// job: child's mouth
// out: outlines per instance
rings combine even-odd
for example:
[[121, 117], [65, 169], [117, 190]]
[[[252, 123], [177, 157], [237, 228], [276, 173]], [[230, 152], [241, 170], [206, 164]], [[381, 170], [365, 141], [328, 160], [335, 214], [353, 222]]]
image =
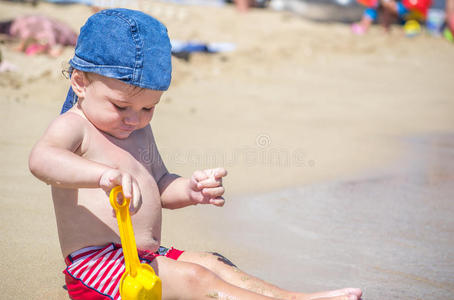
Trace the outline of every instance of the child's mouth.
[[120, 127], [120, 130], [123, 131], [128, 132], [132, 132], [135, 128], [136, 127]]

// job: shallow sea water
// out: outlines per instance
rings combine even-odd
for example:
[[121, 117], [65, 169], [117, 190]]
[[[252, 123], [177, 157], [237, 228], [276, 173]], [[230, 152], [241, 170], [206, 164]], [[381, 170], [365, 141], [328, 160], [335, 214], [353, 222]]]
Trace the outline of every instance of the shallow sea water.
[[454, 299], [454, 135], [439, 135], [407, 139], [402, 141], [407, 149], [405, 156], [393, 166], [385, 166], [380, 170], [351, 179], [283, 190], [267, 194], [237, 198], [234, 206], [229, 213], [235, 216], [232, 220], [236, 227], [245, 229], [231, 232], [228, 237], [249, 253], [246, 258], [240, 260], [239, 266], [258, 276], [289, 289], [307, 291], [324, 290], [350, 286], [363, 288], [365, 299]]

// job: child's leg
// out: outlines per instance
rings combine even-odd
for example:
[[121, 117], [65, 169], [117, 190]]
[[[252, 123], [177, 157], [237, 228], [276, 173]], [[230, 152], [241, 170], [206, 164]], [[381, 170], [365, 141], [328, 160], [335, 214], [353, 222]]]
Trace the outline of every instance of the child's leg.
[[361, 24], [364, 26], [368, 27], [367, 28], [377, 19], [378, 15], [377, 8], [367, 8], [364, 12], [362, 19], [360, 23]]
[[369, 28], [372, 24], [377, 18], [377, 9], [375, 8], [369, 8], [367, 9], [366, 9], [362, 17], [361, 21], [352, 25], [352, 29], [353, 33], [361, 35], [362, 34], [366, 33]]
[[248, 299], [261, 299], [266, 300], [272, 298], [257, 294], [247, 290], [237, 287], [226, 282], [209, 270], [203, 266], [187, 262], [173, 260], [166, 257], [161, 256], [152, 261], [151, 265], [161, 279], [162, 283], [162, 299], [223, 299], [227, 300]]
[[454, 32], [454, 0], [446, 0], [446, 21], [451, 31]]
[[393, 23], [393, 22], [397, 21], [397, 16], [393, 11], [386, 9], [383, 8], [383, 11], [381, 15], [380, 23], [384, 28], [386, 32], [390, 32], [391, 26]]
[[390, 13], [400, 18], [404, 18], [409, 12], [409, 10], [404, 6], [402, 2], [397, 2], [394, 0], [389, 0], [385, 1], [382, 1], [383, 8]]
[[347, 297], [351, 295], [354, 300], [361, 296], [361, 291], [358, 289], [345, 289], [327, 292], [312, 294], [308, 294], [296, 293], [284, 290], [276, 286], [243, 272], [227, 259], [221, 255], [216, 253], [209, 253], [185, 252], [179, 257], [179, 261], [184, 261], [200, 265], [208, 269], [213, 272], [223, 280], [235, 286], [248, 290], [252, 292], [270, 297], [282, 299], [308, 299], [327, 298], [334, 297], [333, 299], [344, 296]]

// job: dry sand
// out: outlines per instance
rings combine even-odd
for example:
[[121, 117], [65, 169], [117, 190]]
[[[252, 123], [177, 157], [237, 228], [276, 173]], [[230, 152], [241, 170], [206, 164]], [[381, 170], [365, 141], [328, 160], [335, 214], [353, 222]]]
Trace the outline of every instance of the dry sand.
[[[351, 249], [344, 243], [328, 243], [342, 234], [321, 229], [319, 247], [308, 247], [312, 236], [301, 235], [302, 226], [322, 227], [331, 222], [331, 213], [320, 213], [315, 223], [288, 223], [293, 219], [304, 218], [306, 206], [298, 206], [294, 209], [275, 209], [277, 204], [257, 199], [282, 198], [263, 194], [286, 188], [309, 186], [373, 173], [389, 166], [399, 166], [409, 152], [405, 138], [417, 136], [443, 136], [454, 131], [454, 86], [453, 82], [454, 46], [440, 39], [424, 35], [411, 39], [405, 38], [398, 27], [386, 35], [377, 27], [364, 37], [352, 36], [347, 25], [313, 23], [288, 13], [257, 10], [243, 16], [230, 7], [216, 8], [153, 3], [142, 8], [164, 21], [172, 39], [235, 43], [238, 49], [231, 53], [212, 55], [193, 55], [189, 63], [174, 58], [173, 84], [160, 104], [152, 124], [158, 144], [169, 169], [186, 177], [195, 169], [224, 165], [230, 172], [225, 181], [227, 204], [224, 210], [203, 206], [165, 213], [163, 242], [185, 249], [219, 251], [251, 272], [263, 276], [288, 288], [314, 290], [353, 285], [361, 287], [376, 285], [378, 291], [393, 291], [384, 294], [376, 293], [366, 299], [391, 298], [418, 284], [423, 291], [427, 281], [441, 290], [438, 296], [452, 295], [452, 279], [439, 283], [403, 272], [378, 263], [368, 270], [383, 276], [363, 277], [366, 265], [351, 260], [334, 262], [326, 257], [337, 253], [337, 257]], [[44, 56], [27, 57], [12, 50], [10, 46], [0, 45], [4, 58], [19, 67], [16, 72], [0, 74], [1, 127], [0, 136], [0, 160], [2, 185], [0, 189], [1, 266], [0, 289], [3, 299], [65, 299], [62, 271], [64, 265], [60, 253], [49, 188], [28, 173], [27, 156], [32, 146], [59, 111], [69, 84], [60, 72], [73, 53], [70, 48], [55, 60]], [[58, 6], [43, 4], [36, 7], [0, 2], [0, 20], [27, 13], [41, 13], [63, 20], [77, 30], [92, 11], [85, 6]], [[258, 243], [279, 248], [275, 238], [290, 231], [297, 226], [291, 252], [300, 253], [293, 258], [286, 255], [282, 266], [294, 266], [278, 268], [281, 257], [271, 257], [268, 248], [251, 254], [252, 244]], [[293, 198], [304, 197], [310, 210], [320, 202], [329, 210], [331, 195], [322, 193], [311, 202], [311, 195], [290, 189]], [[444, 218], [440, 218], [441, 238], [449, 240], [445, 247], [452, 247], [453, 235]], [[267, 226], [265, 235], [260, 226], [268, 216], [274, 220], [287, 220], [286, 226]], [[255, 208], [247, 218], [240, 219], [244, 203], [250, 200]], [[381, 235], [372, 245], [379, 247], [387, 242], [386, 235]], [[375, 258], [355, 251], [359, 261]], [[248, 246], [244, 236], [259, 238]], [[379, 206], [376, 212], [385, 214], [389, 207]], [[452, 251], [444, 254], [446, 261], [453, 261]], [[414, 158], [413, 164], [424, 163], [425, 157]], [[452, 204], [444, 203], [445, 211], [452, 212]], [[357, 226], [371, 219], [358, 217]], [[389, 219], [378, 218], [388, 226], [393, 224]], [[419, 219], [416, 228], [424, 229], [424, 222]], [[445, 189], [443, 195], [452, 197], [452, 190]], [[338, 208], [348, 213], [349, 207], [341, 204]], [[404, 276], [406, 285], [395, 284]], [[417, 299], [408, 293], [403, 299]], [[328, 273], [332, 275], [324, 282], [323, 276]], [[396, 196], [404, 206], [408, 203]], [[452, 161], [452, 154], [443, 158]], [[359, 272], [351, 272], [352, 265]]]

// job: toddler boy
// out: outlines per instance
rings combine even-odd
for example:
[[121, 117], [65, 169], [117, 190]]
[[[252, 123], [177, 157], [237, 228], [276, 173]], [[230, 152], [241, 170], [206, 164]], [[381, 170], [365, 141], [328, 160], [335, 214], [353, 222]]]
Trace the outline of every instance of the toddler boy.
[[124, 9], [108, 9], [91, 16], [81, 30], [74, 56], [71, 60], [71, 89], [61, 115], [54, 120], [31, 152], [29, 164], [32, 174], [51, 185], [61, 249], [67, 265], [64, 272], [69, 295], [73, 299], [119, 299], [119, 282], [124, 270], [124, 263], [116, 219], [112, 215], [108, 194], [114, 186], [121, 185], [125, 196], [131, 198], [130, 210], [141, 261], [149, 263], [162, 280], [163, 299], [202, 299], [206, 298], [229, 299], [357, 299], [362, 295], [359, 289], [346, 289], [309, 295], [288, 292], [244, 273], [225, 258], [215, 253], [194, 253], [161, 246], [161, 208], [175, 209], [197, 204], [209, 204], [220, 206], [224, 205], [222, 179], [228, 173], [223, 168], [195, 171], [189, 180], [168, 172], [158, 152], [150, 125], [154, 110], [164, 91], [168, 89], [171, 78], [171, 48], [166, 28], [158, 21], [142, 12]]

